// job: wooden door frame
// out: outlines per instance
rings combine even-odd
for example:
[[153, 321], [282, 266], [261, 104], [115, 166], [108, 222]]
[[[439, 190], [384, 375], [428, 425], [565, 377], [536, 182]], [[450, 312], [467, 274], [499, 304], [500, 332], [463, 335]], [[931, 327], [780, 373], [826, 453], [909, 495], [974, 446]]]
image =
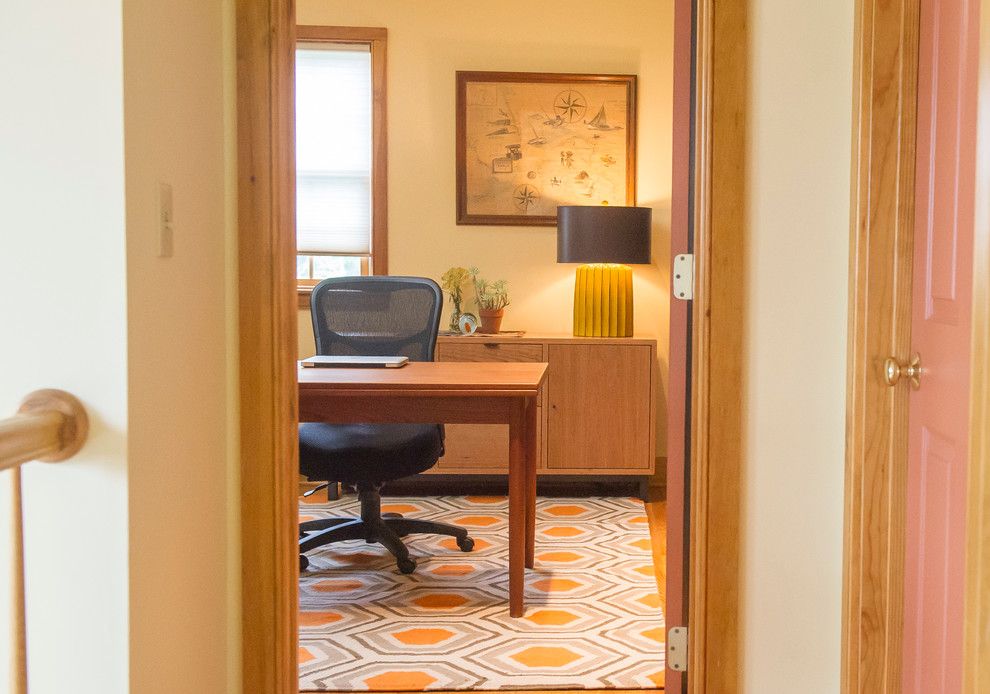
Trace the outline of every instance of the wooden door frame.
[[298, 314], [296, 295], [294, 213], [294, 150], [282, 144], [293, 141], [295, 10], [293, 0], [236, 0], [238, 252], [239, 274], [239, 338], [241, 498], [241, 675], [244, 694], [298, 694], [297, 575], [297, 445], [298, 399], [295, 370]]
[[[297, 674], [296, 447], [297, 397], [294, 369], [297, 335], [294, 266], [295, 247], [292, 204], [293, 151], [280, 145], [292, 123], [292, 53], [295, 45], [294, 0], [236, 0], [239, 267], [252, 269], [239, 281], [240, 446], [241, 450], [242, 690], [251, 694], [297, 694]], [[739, 686], [738, 592], [740, 523], [741, 409], [738, 360], [718, 360], [715, 355], [737, 353], [742, 343], [743, 222], [745, 130], [746, 3], [727, 3], [715, 14], [715, 0], [696, 0], [695, 187], [694, 241], [697, 261], [693, 334], [691, 503], [688, 613], [691, 619], [689, 692], [735, 692]], [[720, 271], [715, 279], [708, 270], [716, 263]]]
[[689, 641], [687, 688], [690, 693], [731, 693], [741, 688], [740, 600], [741, 486], [743, 447], [742, 358], [745, 316], [746, 214], [746, 168], [748, 68], [748, 1], [695, 0], [695, 52], [693, 226], [695, 266], [695, 291], [692, 310], [691, 363], [690, 461], [688, 609]]
[[980, 4], [980, 31], [977, 139], [976, 204], [974, 226], [974, 295], [971, 402], [970, 476], [967, 527], [966, 602], [963, 650], [964, 664], [963, 691], [969, 694], [990, 691], [990, 0], [982, 0]]
[[853, 136], [847, 388], [846, 474], [843, 584], [841, 684], [844, 692], [900, 692], [901, 684], [906, 485], [908, 388], [889, 388], [881, 378], [879, 355], [905, 357], [910, 353], [911, 294], [914, 219], [919, 0], [858, 0], [856, 10], [853, 115]]

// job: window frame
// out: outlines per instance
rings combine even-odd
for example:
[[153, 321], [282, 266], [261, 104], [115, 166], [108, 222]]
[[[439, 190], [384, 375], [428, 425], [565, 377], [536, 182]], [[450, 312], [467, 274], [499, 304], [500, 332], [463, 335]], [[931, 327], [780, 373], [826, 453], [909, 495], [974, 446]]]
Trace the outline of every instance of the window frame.
[[[388, 275], [387, 233], [388, 219], [387, 95], [386, 80], [387, 32], [386, 28], [307, 25], [297, 25], [295, 47], [302, 43], [360, 44], [368, 46], [371, 55], [372, 103], [372, 139], [371, 190], [372, 194], [370, 256], [361, 256], [361, 275]], [[316, 279], [297, 279], [297, 289], [299, 308], [308, 308], [313, 287], [321, 281]]]

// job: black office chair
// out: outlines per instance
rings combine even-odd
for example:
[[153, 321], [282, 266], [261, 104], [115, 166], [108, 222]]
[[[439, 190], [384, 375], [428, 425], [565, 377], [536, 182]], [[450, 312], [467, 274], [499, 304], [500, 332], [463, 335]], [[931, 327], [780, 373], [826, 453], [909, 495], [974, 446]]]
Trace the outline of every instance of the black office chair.
[[[430, 469], [444, 453], [444, 430], [442, 424], [348, 424], [302, 423], [299, 427], [300, 471], [310, 480], [340, 482], [357, 486], [362, 518], [331, 518], [300, 523], [300, 571], [310, 564], [304, 552], [335, 542], [358, 539], [382, 544], [395, 556], [400, 572], [409, 574], [417, 567], [400, 537], [413, 533], [429, 533], [453, 536], [462, 552], [472, 551], [474, 543], [465, 529], [445, 523], [405, 518], [398, 514], [381, 514], [380, 490], [384, 483]], [[321, 355], [407, 356], [411, 361], [433, 361], [442, 305], [442, 291], [431, 279], [408, 277], [349, 277], [326, 279], [315, 287], [310, 301], [317, 352]]]

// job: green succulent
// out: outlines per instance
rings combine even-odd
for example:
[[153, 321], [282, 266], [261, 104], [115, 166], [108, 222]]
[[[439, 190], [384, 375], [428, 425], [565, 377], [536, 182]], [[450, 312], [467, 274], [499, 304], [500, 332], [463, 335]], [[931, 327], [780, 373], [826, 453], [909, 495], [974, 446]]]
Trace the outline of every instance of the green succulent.
[[505, 280], [488, 281], [479, 277], [480, 271], [477, 267], [472, 267], [469, 272], [475, 288], [476, 302], [480, 309], [493, 310], [499, 310], [509, 305], [510, 300], [507, 290], [507, 284]]

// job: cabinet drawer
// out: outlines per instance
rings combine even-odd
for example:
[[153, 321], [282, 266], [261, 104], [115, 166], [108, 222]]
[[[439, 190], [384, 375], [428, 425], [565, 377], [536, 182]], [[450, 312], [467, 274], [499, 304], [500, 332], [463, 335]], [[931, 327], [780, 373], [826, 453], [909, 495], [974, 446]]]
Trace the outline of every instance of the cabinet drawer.
[[440, 343], [437, 347], [437, 361], [452, 362], [536, 362], [544, 361], [542, 344], [518, 344], [495, 342], [485, 342], [481, 339], [473, 338], [462, 338], [471, 341], [460, 344]]

